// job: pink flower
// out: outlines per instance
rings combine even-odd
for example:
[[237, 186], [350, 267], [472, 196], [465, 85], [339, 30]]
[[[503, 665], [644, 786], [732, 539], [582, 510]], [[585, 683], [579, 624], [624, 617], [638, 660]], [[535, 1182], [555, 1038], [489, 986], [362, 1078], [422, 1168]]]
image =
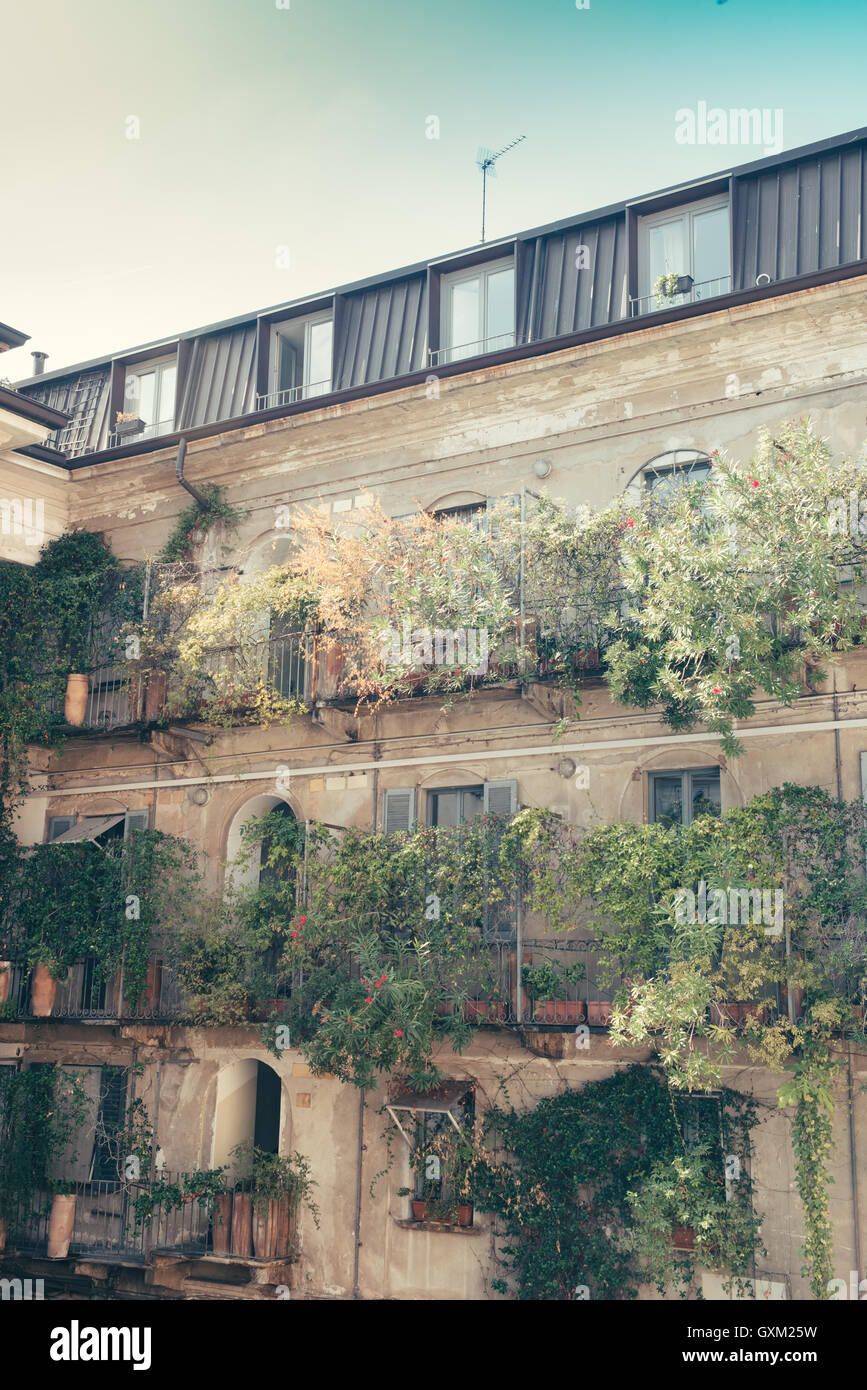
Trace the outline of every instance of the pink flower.
[[631, 518], [629, 518], [626, 523], [627, 527], [630, 529], [634, 529], [634, 520]]
[[756, 488], [760, 485], [758, 480], [751, 480], [752, 484], [753, 487]]
[[722, 692], [721, 688], [716, 686], [714, 687], [713, 688], [713, 693], [716, 694], [721, 694]]
[[372, 998], [371, 996], [367, 996], [365, 1000], [366, 1003], [372, 1002]]
[[298, 918], [298, 920], [301, 924], [305, 924], [307, 919], [306, 920], [306, 916], [303, 915]]
[[394, 1030], [394, 1035], [397, 1037], [403, 1037], [404, 1035], [402, 1030]]
[[293, 938], [297, 938], [299, 936], [299, 932], [297, 931], [293, 931], [292, 930], [291, 935]]

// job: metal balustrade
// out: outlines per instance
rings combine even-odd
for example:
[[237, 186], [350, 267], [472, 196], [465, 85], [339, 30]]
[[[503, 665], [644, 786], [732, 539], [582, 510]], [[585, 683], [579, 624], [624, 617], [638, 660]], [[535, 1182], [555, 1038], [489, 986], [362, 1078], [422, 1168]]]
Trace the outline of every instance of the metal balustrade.
[[[613, 998], [621, 981], [608, 981], [600, 965], [605, 942], [595, 939], [555, 940], [534, 937], [521, 943], [521, 986], [519, 990], [518, 951], [517, 939], [489, 946], [489, 959], [478, 971], [478, 983], [470, 988], [470, 998], [463, 1008], [470, 1023], [543, 1024], [565, 1027], [581, 1023], [602, 1027], [608, 1024]], [[534, 999], [526, 986], [525, 972], [549, 963], [564, 972], [578, 963], [584, 967], [583, 978], [577, 981], [564, 978], [553, 994]]]
[[717, 297], [730, 292], [732, 285], [731, 276], [727, 275], [694, 284], [684, 292], [669, 296], [658, 294], [654, 292], [643, 296], [631, 297], [629, 302], [631, 318]]
[[[178, 1209], [170, 1210], [158, 1204], [146, 1220], [137, 1220], [135, 1206], [138, 1196], [153, 1196], [161, 1185], [189, 1180], [189, 1174], [163, 1170], [153, 1179], [129, 1183], [102, 1180], [78, 1181], [68, 1187], [76, 1196], [74, 1223], [69, 1246], [69, 1255], [105, 1257], [145, 1263], [151, 1254], [163, 1252], [202, 1257], [211, 1249], [211, 1221], [207, 1207], [194, 1199], [187, 1200]], [[21, 1204], [8, 1222], [7, 1253], [44, 1255], [47, 1245], [52, 1195], [37, 1193], [28, 1204]]]

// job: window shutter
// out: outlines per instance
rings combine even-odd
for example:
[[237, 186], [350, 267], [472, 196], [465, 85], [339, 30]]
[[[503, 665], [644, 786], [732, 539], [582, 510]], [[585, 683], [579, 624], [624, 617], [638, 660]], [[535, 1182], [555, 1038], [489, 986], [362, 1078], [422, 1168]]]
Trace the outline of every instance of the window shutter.
[[71, 829], [75, 822], [75, 816], [65, 816], [61, 817], [54, 817], [49, 819], [48, 836], [48, 842], [52, 841], [62, 834]]
[[146, 830], [149, 828], [149, 813], [146, 809], [137, 811], [131, 811], [127, 813], [124, 831], [124, 838], [127, 839], [133, 831]]
[[489, 782], [484, 784], [484, 813], [499, 816], [513, 815], [517, 808], [517, 780], [498, 782]]
[[385, 834], [411, 831], [415, 823], [415, 808], [416, 788], [406, 788], [404, 789], [386, 789], [384, 793], [383, 816], [383, 830]]

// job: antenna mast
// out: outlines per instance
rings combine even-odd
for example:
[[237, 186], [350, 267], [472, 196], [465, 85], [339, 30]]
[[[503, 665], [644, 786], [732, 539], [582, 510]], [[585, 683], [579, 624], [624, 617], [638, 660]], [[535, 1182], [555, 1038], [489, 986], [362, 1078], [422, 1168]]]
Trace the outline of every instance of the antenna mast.
[[482, 174], [483, 181], [482, 202], [482, 216], [481, 243], [485, 242], [486, 198], [486, 181], [488, 176], [494, 177], [496, 173], [496, 161], [502, 156], [524, 140], [526, 136], [522, 135], [497, 152], [493, 152], [485, 148], [479, 148], [476, 163]]

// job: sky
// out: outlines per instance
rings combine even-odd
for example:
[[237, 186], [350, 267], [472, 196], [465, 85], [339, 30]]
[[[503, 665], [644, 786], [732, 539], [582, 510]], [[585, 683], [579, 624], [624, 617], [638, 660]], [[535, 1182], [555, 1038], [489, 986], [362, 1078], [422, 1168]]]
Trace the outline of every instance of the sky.
[[0, 374], [15, 381], [31, 375], [31, 349], [48, 352], [47, 370], [110, 354], [475, 244], [480, 240], [481, 176], [475, 162], [480, 146], [495, 151], [523, 134], [523, 142], [501, 158], [487, 188], [487, 240], [510, 234], [763, 157], [763, 146], [678, 142], [676, 112], [707, 107], [782, 110], [782, 149], [790, 149], [867, 125], [867, 8], [862, 0], [595, 0], [580, 7], [572, 0], [42, 0], [8, 0], [3, 21], [4, 74], [0, 174], [0, 320], [31, 335], [26, 346], [3, 355]]

